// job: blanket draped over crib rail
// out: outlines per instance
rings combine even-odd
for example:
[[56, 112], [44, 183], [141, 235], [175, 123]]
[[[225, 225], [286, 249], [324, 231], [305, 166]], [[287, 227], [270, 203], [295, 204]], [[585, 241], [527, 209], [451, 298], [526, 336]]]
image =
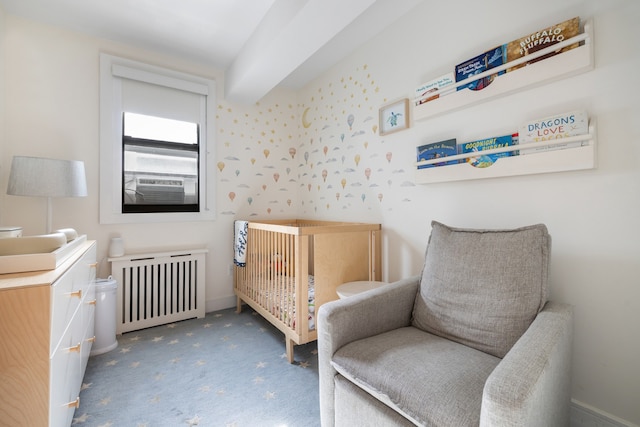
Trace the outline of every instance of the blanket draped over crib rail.
[[234, 222], [234, 265], [241, 267], [245, 267], [246, 263], [246, 249], [247, 243], [248, 221], [238, 220]]
[[337, 299], [336, 288], [343, 283], [362, 280], [382, 280], [380, 239], [381, 225], [377, 224], [301, 220], [269, 220], [265, 221], [236, 221], [234, 228], [234, 288], [237, 298], [237, 309], [239, 313], [243, 302], [250, 306], [285, 334], [287, 357], [290, 363], [294, 361], [293, 348], [294, 344], [303, 344], [316, 340], [315, 315], [322, 304]]

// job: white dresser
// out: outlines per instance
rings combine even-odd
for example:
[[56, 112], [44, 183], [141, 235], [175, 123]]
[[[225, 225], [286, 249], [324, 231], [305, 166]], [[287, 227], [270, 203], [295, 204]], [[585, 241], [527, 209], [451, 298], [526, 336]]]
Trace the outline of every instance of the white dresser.
[[94, 335], [96, 256], [96, 241], [86, 241], [55, 270], [0, 275], [0, 426], [70, 426], [75, 409], [79, 404], [79, 394]]

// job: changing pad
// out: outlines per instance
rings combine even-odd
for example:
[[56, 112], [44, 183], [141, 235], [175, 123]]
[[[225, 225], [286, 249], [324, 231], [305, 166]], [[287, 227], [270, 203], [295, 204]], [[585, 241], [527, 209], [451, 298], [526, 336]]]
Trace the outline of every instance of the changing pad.
[[67, 236], [63, 233], [50, 233], [52, 234], [23, 237], [19, 237], [0, 239], [0, 256], [17, 255], [52, 252], [61, 247], [67, 243]]

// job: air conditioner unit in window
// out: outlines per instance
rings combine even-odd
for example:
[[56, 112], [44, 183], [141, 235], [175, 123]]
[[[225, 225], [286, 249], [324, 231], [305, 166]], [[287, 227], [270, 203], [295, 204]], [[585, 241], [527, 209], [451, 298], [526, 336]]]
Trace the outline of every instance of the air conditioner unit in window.
[[136, 204], [183, 204], [185, 195], [184, 188], [184, 180], [181, 178], [164, 178], [156, 177], [142, 176], [136, 178]]

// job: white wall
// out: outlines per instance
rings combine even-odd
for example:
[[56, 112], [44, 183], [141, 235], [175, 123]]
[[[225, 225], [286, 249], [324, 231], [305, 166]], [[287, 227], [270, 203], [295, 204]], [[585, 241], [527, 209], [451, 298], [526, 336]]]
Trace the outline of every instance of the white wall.
[[[640, 368], [640, 334], [640, 227], [640, 158], [638, 120], [640, 109], [638, 84], [623, 79], [635, 75], [640, 66], [640, 29], [635, 21], [640, 15], [640, 3], [633, 1], [569, 1], [541, 0], [536, 2], [492, 0], [465, 8], [427, 2], [299, 93], [301, 112], [308, 108], [307, 118], [313, 125], [301, 131], [300, 150], [311, 153], [307, 164], [301, 168], [302, 214], [315, 217], [382, 222], [385, 241], [385, 275], [388, 281], [419, 273], [432, 219], [456, 226], [502, 228], [541, 222], [547, 225], [553, 238], [550, 298], [575, 305], [575, 329], [573, 367], [573, 398], [636, 424], [640, 422]], [[478, 53], [574, 16], [595, 19], [595, 71], [414, 124], [411, 129], [379, 138], [373, 131], [379, 106], [393, 99], [411, 97], [415, 86], [439, 76]], [[412, 171], [416, 146], [454, 137], [460, 142], [514, 132], [523, 121], [584, 107], [598, 124], [597, 170], [424, 185], [415, 185]], [[352, 114], [355, 118], [350, 130], [347, 117]], [[320, 175], [326, 169], [326, 182]]]
[[[54, 227], [72, 226], [99, 242], [100, 277], [109, 273], [105, 259], [109, 236], [121, 234], [130, 253], [157, 248], [202, 246], [210, 249], [207, 265], [207, 298], [209, 311], [234, 304], [230, 275], [232, 224], [234, 218], [301, 217], [381, 222], [384, 230], [385, 278], [390, 281], [419, 272], [432, 219], [458, 226], [509, 227], [538, 222], [546, 223], [554, 239], [551, 275], [551, 298], [575, 305], [574, 376], [573, 398], [636, 424], [640, 423], [640, 369], [640, 342], [636, 326], [640, 323], [640, 229], [635, 225], [640, 213], [640, 177], [637, 118], [640, 113], [638, 86], [622, 81], [640, 68], [640, 31], [634, 21], [640, 14], [640, 4], [633, 0], [539, 0], [534, 7], [528, 1], [492, 0], [466, 8], [428, 2], [298, 93], [278, 89], [253, 107], [228, 104], [219, 92], [217, 112], [217, 160], [218, 216], [216, 222], [111, 226], [98, 224], [98, 54], [102, 51], [217, 79], [220, 90], [225, 86], [221, 71], [38, 24], [7, 15], [0, 41], [5, 46], [0, 69], [4, 72], [5, 140], [1, 140], [0, 187], [5, 189], [11, 157], [16, 154], [84, 159], [87, 164], [89, 197], [81, 199], [63, 199], [54, 201]], [[575, 15], [595, 18], [596, 69], [588, 73], [413, 125], [410, 129], [381, 138], [374, 130], [380, 104], [411, 95], [413, 88], [483, 50]], [[471, 139], [513, 130], [523, 121], [551, 111], [562, 112], [583, 107], [598, 121], [598, 166], [597, 170], [431, 185], [415, 185], [412, 172], [416, 145], [447, 138]], [[26, 235], [44, 232], [45, 201], [5, 195], [0, 191], [0, 217], [5, 225], [23, 225]], [[301, 127], [300, 114], [308, 107], [309, 128]], [[348, 114], [355, 116], [350, 130]]]
[[[284, 90], [274, 91], [254, 106], [236, 106], [228, 104], [223, 97], [223, 74], [217, 70], [25, 20], [7, 14], [6, 32], [2, 38], [6, 46], [2, 69], [6, 75], [5, 106], [6, 139], [2, 146], [0, 189], [6, 187], [12, 155], [24, 155], [84, 160], [87, 173], [88, 197], [75, 199], [53, 199], [53, 228], [72, 227], [98, 242], [99, 277], [107, 277], [110, 267], [106, 257], [110, 237], [118, 235], [123, 237], [127, 254], [176, 248], [205, 247], [210, 251], [207, 260], [207, 311], [229, 307], [235, 304], [229, 268], [232, 264], [232, 242], [233, 221], [237, 215], [244, 217], [277, 214], [295, 217], [297, 188], [285, 179], [286, 171], [276, 188], [273, 173], [277, 170], [286, 170], [281, 165], [290, 162], [289, 146], [295, 135], [295, 93]], [[216, 129], [216, 168], [213, 174], [218, 190], [216, 220], [207, 222], [109, 225], [100, 225], [98, 212], [99, 194], [99, 52], [104, 52], [217, 80], [218, 96], [216, 110], [208, 113]], [[21, 225], [26, 236], [45, 232], [46, 201], [33, 198], [8, 196], [3, 190], [0, 194], [0, 213], [4, 225]], [[275, 198], [284, 196], [282, 203], [271, 203]]]

